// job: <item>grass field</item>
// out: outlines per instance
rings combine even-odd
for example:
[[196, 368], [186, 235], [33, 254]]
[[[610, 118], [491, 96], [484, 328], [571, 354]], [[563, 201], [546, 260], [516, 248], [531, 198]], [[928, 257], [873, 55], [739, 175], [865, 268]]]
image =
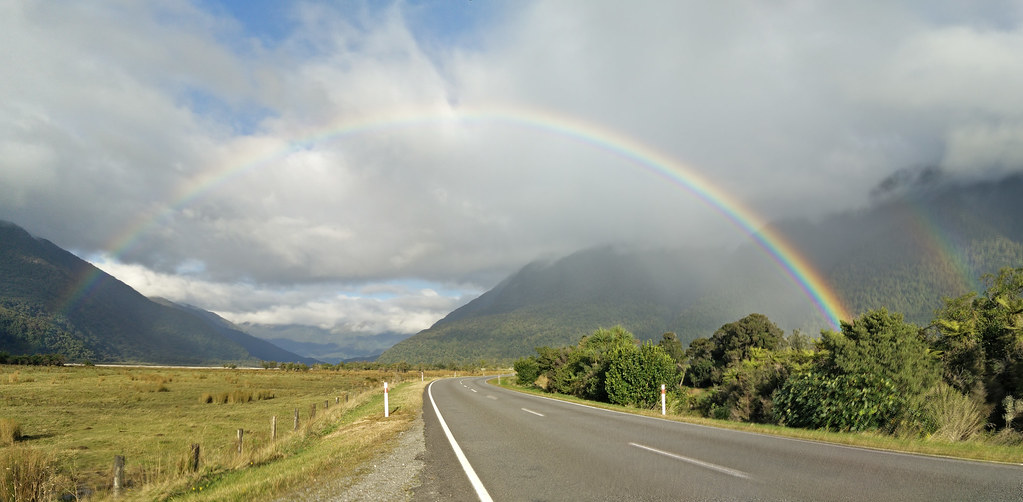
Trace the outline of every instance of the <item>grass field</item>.
[[[9, 491], [16, 489], [10, 464], [34, 458], [40, 473], [39, 487], [51, 497], [67, 494], [89, 495], [94, 501], [111, 497], [114, 456], [125, 456], [125, 498], [147, 500], [194, 497], [245, 500], [266, 498], [309, 481], [329, 470], [335, 475], [350, 475], [382, 448], [381, 442], [407, 428], [420, 412], [422, 387], [419, 372], [347, 371], [312, 370], [305, 372], [286, 372], [278, 370], [0, 366], [0, 421], [17, 428], [19, 438], [0, 439], [0, 469], [7, 469], [7, 479], [0, 471], [0, 479]], [[389, 381], [391, 418], [383, 420], [382, 384]], [[200, 467], [192, 473], [188, 461], [192, 444], [200, 444]], [[271, 441], [271, 422], [277, 416], [277, 441]], [[243, 429], [242, 454], [238, 453], [237, 429]], [[299, 410], [299, 430], [293, 430], [295, 409]], [[19, 498], [27, 499], [24, 484]], [[0, 500], [5, 500], [4, 488], [0, 487]], [[309, 418], [315, 404], [316, 419]]]

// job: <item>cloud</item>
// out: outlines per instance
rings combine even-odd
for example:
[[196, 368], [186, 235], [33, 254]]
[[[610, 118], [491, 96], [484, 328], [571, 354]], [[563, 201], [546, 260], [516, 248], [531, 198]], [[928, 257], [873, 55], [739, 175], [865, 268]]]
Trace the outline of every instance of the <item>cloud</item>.
[[[0, 6], [0, 64], [10, 69], [0, 83], [0, 216], [86, 256], [107, 255], [104, 265], [141, 290], [246, 319], [405, 329], [437, 319], [464, 294], [482, 291], [530, 260], [608, 243], [667, 245], [733, 243], [745, 238], [717, 212], [682, 187], [613, 152], [615, 146], [586, 141], [554, 121], [547, 128], [491, 115], [467, 118], [465, 110], [519, 108], [589, 123], [663, 152], [768, 219], [839, 211], [869, 204], [871, 189], [906, 167], [932, 165], [948, 176], [994, 176], [1019, 169], [1023, 118], [1023, 21], [1018, 3], [970, 6], [957, 2], [861, 2], [840, 6], [799, 2], [599, 2], [581, 0], [482, 6], [478, 3], [296, 4], [264, 17], [210, 4], [145, 3], [12, 2]], [[373, 285], [385, 288], [410, 281], [461, 285], [420, 306], [427, 293], [405, 292], [383, 299], [352, 292]]]
[[[460, 285], [442, 295], [436, 290], [403, 283], [379, 283], [360, 286], [327, 283], [310, 286], [283, 288], [250, 283], [219, 283], [186, 273], [172, 274], [157, 273], [141, 265], [124, 264], [108, 256], [91, 256], [90, 261], [108, 273], [131, 285], [144, 295], [169, 299], [176, 302], [200, 306], [238, 323], [309, 325], [349, 335], [361, 333], [368, 335], [386, 332], [411, 334], [427, 328], [449, 312], [463, 305], [482, 292]], [[204, 267], [192, 265], [198, 270]]]

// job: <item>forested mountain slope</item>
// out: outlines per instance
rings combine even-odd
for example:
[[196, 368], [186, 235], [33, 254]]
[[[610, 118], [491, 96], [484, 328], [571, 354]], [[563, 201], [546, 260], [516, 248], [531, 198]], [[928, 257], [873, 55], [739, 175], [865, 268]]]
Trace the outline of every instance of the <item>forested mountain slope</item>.
[[120, 281], [48, 241], [36, 238], [13, 223], [0, 221], [0, 351], [12, 354], [59, 353], [74, 361], [155, 363], [170, 364], [256, 363], [261, 359], [300, 361], [305, 359], [247, 335], [211, 318], [212, 314], [171, 304], [151, 301]]

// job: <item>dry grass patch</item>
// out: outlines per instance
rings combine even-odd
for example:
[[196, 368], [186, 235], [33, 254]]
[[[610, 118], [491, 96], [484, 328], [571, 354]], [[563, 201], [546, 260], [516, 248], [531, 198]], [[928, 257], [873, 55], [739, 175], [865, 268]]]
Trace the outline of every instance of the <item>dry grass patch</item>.
[[22, 438], [22, 432], [21, 427], [17, 422], [12, 419], [6, 418], [0, 418], [0, 446], [7, 446], [11, 445]]
[[66, 476], [61, 474], [58, 469], [58, 463], [54, 457], [40, 450], [24, 447], [13, 447], [0, 450], [0, 501], [37, 501], [54, 500], [73, 490], [74, 483]]

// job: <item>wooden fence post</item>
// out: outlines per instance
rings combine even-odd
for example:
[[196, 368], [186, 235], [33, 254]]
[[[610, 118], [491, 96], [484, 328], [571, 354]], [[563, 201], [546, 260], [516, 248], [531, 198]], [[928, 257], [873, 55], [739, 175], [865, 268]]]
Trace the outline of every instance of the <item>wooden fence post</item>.
[[191, 446], [191, 453], [189, 461], [189, 467], [191, 472], [197, 472], [199, 463], [200, 453], [200, 445], [197, 443], [193, 443]]
[[237, 451], [238, 454], [241, 454], [243, 449], [242, 447], [243, 443], [243, 438], [244, 430], [242, 429], [238, 429], [237, 432], [237, 438], [238, 442]]
[[337, 395], [335, 398], [335, 405], [338, 405], [340, 401], [340, 399]]
[[271, 437], [272, 441], [275, 441], [277, 437], [277, 419], [276, 415], [272, 417]]
[[329, 407], [329, 400], [325, 400], [324, 403], [324, 410], [327, 410]]
[[299, 409], [295, 407], [294, 412], [294, 429], [292, 429], [298, 431], [299, 423]]
[[125, 457], [121, 455], [115, 455], [114, 460], [114, 468], [113, 489], [115, 495], [119, 495], [124, 485], [124, 471]]

